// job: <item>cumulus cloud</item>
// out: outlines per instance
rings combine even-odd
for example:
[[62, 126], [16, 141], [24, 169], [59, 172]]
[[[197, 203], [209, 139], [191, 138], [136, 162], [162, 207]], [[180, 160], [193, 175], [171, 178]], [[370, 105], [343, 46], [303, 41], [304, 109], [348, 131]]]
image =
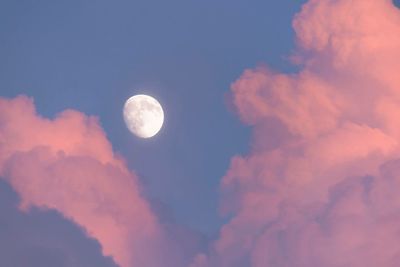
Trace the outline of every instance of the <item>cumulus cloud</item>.
[[0, 175], [11, 185], [21, 198], [20, 209], [27, 211], [31, 207], [57, 210], [66, 218], [81, 226], [89, 236], [97, 240], [100, 244], [104, 255], [111, 256], [121, 267], [144, 266], [161, 266], [165, 264], [178, 266], [178, 256], [173, 243], [166, 244], [166, 235], [147, 201], [142, 196], [140, 186], [136, 175], [128, 170], [122, 158], [115, 155], [110, 144], [96, 119], [72, 110], [64, 111], [53, 120], [44, 118], [37, 114], [32, 100], [24, 95], [13, 99], [0, 98]]
[[17, 203], [18, 199], [15, 193], [4, 181], [0, 180], [0, 257], [2, 266], [29, 266], [52, 267], [56, 266], [63, 267], [85, 267], [89, 266], [104, 267], [116, 267], [117, 265], [108, 257], [106, 258], [101, 255], [101, 249], [99, 244], [94, 240], [88, 238], [82, 230], [74, 224], [65, 219], [55, 211], [45, 211], [37, 209], [31, 209], [29, 213], [22, 213], [17, 208]]
[[[233, 217], [221, 230], [219, 239], [213, 244], [208, 255], [199, 254], [191, 266], [246, 267], [305, 267], [316, 266], [333, 267], [398, 266], [400, 259], [400, 247], [398, 243], [400, 230], [400, 146], [400, 18], [400, 13], [390, 0], [309, 0], [295, 17], [293, 24], [297, 37], [298, 49], [292, 59], [303, 67], [298, 73], [287, 74], [279, 73], [265, 67], [247, 70], [232, 86], [232, 98], [238, 114], [243, 122], [253, 127], [252, 152], [248, 155], [234, 157], [228, 171], [221, 184], [223, 195], [221, 211]], [[276, 140], [272, 146], [270, 140]]]

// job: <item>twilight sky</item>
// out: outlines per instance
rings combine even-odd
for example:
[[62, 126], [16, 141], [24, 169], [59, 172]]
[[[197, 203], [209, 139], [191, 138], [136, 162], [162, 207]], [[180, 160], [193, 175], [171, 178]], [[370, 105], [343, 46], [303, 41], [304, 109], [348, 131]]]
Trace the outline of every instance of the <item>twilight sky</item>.
[[[398, 267], [400, 260], [400, 51], [400, 13], [397, 1], [386, 0], [232, 1], [20, 1], [2, 0], [0, 6], [0, 266], [65, 267], [112, 266], [135, 267]], [[130, 134], [123, 123], [122, 108], [127, 97], [139, 93], [149, 94], [157, 98], [163, 106], [166, 118], [162, 131], [152, 139], [140, 139]]]

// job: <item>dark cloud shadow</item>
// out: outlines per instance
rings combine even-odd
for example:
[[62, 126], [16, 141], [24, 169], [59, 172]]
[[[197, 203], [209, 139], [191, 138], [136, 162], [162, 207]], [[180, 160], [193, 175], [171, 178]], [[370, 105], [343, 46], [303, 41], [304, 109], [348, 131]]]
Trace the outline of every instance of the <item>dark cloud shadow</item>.
[[117, 265], [109, 258], [102, 256], [99, 243], [94, 240], [87, 237], [82, 229], [65, 219], [61, 215], [54, 211], [45, 211], [33, 209], [26, 213], [20, 211], [17, 206], [19, 201], [17, 196], [10, 186], [0, 179], [0, 266], [21, 267], [88, 267], [92, 266], [101, 267], [116, 267]]

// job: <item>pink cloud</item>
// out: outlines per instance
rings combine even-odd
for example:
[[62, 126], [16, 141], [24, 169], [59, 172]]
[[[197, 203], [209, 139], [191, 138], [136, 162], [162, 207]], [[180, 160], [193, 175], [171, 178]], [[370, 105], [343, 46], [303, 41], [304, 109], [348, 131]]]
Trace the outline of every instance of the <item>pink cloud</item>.
[[[398, 266], [400, 262], [400, 193], [400, 160], [400, 59], [400, 13], [390, 0], [310, 0], [296, 16], [293, 23], [298, 43], [298, 51], [292, 58], [303, 66], [300, 72], [292, 74], [277, 73], [265, 67], [248, 70], [232, 85], [232, 98], [238, 114], [243, 122], [253, 127], [254, 131], [252, 151], [249, 155], [234, 157], [228, 171], [221, 184], [223, 194], [222, 211], [232, 215], [231, 221], [222, 227], [219, 239], [211, 246], [209, 255], [199, 254], [191, 266], [239, 267], [243, 266], [266, 267], [305, 267], [316, 266], [333, 267]], [[275, 145], [270, 145], [271, 140], [277, 140]]]
[[0, 98], [0, 177], [4, 177], [13, 187], [21, 198], [20, 208], [26, 211], [32, 206], [48, 209], [54, 209], [83, 228], [89, 236], [98, 240], [102, 247], [103, 254], [112, 257], [121, 267], [142, 266], [161, 266], [165, 263], [171, 264], [170, 260], [177, 262], [173, 242], [167, 246], [165, 234], [155, 215], [151, 211], [149, 204], [141, 195], [141, 190], [136, 175], [128, 170], [122, 158], [115, 155], [110, 144], [96, 119], [72, 110], [64, 111], [53, 120], [43, 118], [36, 114], [32, 99], [24, 96], [20, 96], [12, 100]]

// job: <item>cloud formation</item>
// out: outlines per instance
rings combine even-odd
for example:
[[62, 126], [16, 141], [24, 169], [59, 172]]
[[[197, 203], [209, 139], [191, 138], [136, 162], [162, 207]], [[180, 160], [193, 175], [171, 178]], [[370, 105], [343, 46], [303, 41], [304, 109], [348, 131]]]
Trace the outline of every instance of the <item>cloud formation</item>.
[[17, 208], [17, 203], [18, 199], [15, 193], [4, 181], [0, 180], [0, 257], [2, 266], [12, 266], [69, 267], [86, 267], [90, 266], [103, 267], [118, 267], [110, 258], [106, 258], [101, 255], [100, 245], [94, 240], [88, 238], [82, 230], [74, 224], [65, 219], [58, 213], [54, 211], [43, 211], [36, 209], [31, 209], [29, 213], [22, 213]]
[[[313, 266], [336, 267], [397, 267], [400, 260], [400, 247], [398, 243], [400, 230], [400, 147], [400, 74], [400, 13], [390, 0], [310, 0], [295, 17], [293, 24], [297, 36], [298, 50], [292, 59], [302, 67], [301, 71], [291, 74], [279, 73], [265, 67], [247, 70], [232, 86], [232, 98], [238, 114], [243, 122], [253, 127], [252, 149], [249, 155], [233, 157], [230, 168], [220, 184], [223, 194], [221, 212], [232, 217], [222, 228], [219, 239], [212, 244], [208, 253], [197, 255], [190, 267], [308, 267]], [[182, 244], [187, 242], [190, 252], [179, 250], [153, 212], [147, 200], [142, 197], [139, 182], [135, 174], [128, 170], [122, 158], [115, 155], [110, 144], [95, 118], [70, 110], [64, 111], [53, 120], [40, 117], [36, 112], [31, 98], [21, 96], [14, 99], [0, 98], [0, 174], [21, 197], [20, 209], [26, 211], [33, 207], [45, 210], [53, 209], [83, 228], [86, 233], [100, 243], [104, 255], [111, 256], [121, 267], [137, 267], [182, 266], [181, 252], [191, 254], [196, 242], [188, 239], [190, 235], [175, 225], [169, 226]]]
[[303, 67], [300, 72], [291, 74], [278, 73], [265, 67], [247, 70], [232, 86], [233, 102], [242, 121], [254, 128], [251, 153], [246, 156], [237, 156], [232, 159], [231, 166], [221, 183], [223, 198], [221, 211], [233, 217], [229, 223], [223, 226], [219, 238], [212, 246], [208, 255], [199, 254], [191, 266], [246, 267], [308, 267], [313, 266], [336, 267], [371, 267], [375, 266], [396, 267], [400, 261], [400, 193], [400, 74], [400, 13], [390, 0], [310, 0], [296, 16], [293, 23], [299, 48], [292, 59]]
[[141, 195], [140, 188], [136, 175], [128, 170], [123, 160], [114, 153], [110, 144], [96, 119], [72, 110], [64, 111], [53, 120], [37, 116], [32, 99], [25, 96], [20, 96], [14, 99], [0, 98], [0, 177], [4, 177], [19, 195], [21, 199], [20, 208], [25, 211], [32, 207], [57, 210], [65, 217], [83, 228], [89, 236], [99, 241], [104, 255], [111, 256], [121, 267], [144, 266], [158, 267], [167, 264], [178, 264], [173, 244], [166, 245], [165, 234], [156, 217], [151, 210], [149, 204]]

